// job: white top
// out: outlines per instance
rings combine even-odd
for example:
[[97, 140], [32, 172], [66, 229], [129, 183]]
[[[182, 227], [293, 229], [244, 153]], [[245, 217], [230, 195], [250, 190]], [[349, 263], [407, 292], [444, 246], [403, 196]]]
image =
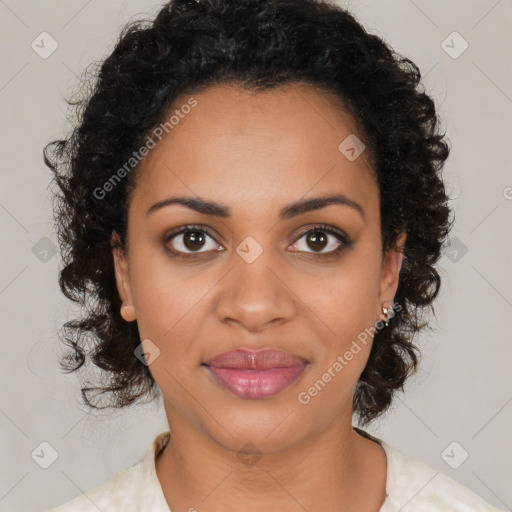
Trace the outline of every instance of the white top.
[[[385, 450], [387, 457], [386, 499], [378, 512], [505, 512], [490, 505], [478, 495], [465, 486], [417, 460], [410, 458], [381, 440], [355, 427], [359, 433], [378, 442]], [[47, 512], [121, 512], [171, 512], [165, 498], [155, 470], [155, 457], [160, 453], [170, 440], [170, 430], [158, 435], [152, 442], [143, 460], [116, 474], [105, 482], [53, 509]]]

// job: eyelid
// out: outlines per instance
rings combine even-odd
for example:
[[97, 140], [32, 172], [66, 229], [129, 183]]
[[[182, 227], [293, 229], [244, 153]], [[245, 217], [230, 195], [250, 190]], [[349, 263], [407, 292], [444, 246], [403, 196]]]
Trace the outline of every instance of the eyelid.
[[166, 243], [174, 237], [189, 231], [201, 231], [205, 233], [214, 240], [217, 237], [222, 239], [222, 237], [212, 229], [206, 226], [198, 224], [187, 224], [174, 229], [167, 232], [164, 236], [164, 242]]
[[297, 239], [301, 238], [304, 235], [312, 231], [316, 230], [320, 231], [324, 231], [334, 235], [340, 238], [343, 242], [348, 243], [350, 242], [348, 235], [342, 230], [331, 225], [320, 223], [314, 223], [300, 231], [298, 235], [296, 235]]

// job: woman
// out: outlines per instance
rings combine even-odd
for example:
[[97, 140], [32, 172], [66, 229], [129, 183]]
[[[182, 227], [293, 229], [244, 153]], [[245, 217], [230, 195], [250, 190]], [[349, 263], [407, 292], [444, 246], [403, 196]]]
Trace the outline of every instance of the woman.
[[148, 395], [163, 397], [169, 428], [153, 441], [144, 459], [101, 485], [53, 510], [57, 512], [96, 510], [206, 511], [339, 510], [348, 511], [497, 510], [469, 489], [352, 425], [353, 413], [364, 427], [388, 410], [395, 392], [417, 368], [419, 353], [412, 340], [426, 325], [424, 314], [439, 293], [440, 279], [435, 266], [452, 223], [441, 171], [450, 149], [439, 130], [434, 101], [421, 90], [419, 69], [409, 60], [396, 55], [379, 37], [368, 34], [347, 11], [333, 4], [310, 0], [175, 0], [164, 6], [152, 23], [127, 26], [112, 54], [103, 63], [91, 96], [84, 101], [78, 125], [68, 140], [56, 141], [45, 149], [45, 162], [54, 171], [57, 187], [57, 228], [64, 258], [59, 284], [67, 297], [84, 305], [88, 316], [67, 324], [66, 340], [72, 350], [63, 367], [76, 371], [85, 361], [87, 335], [96, 340], [91, 360], [109, 376], [99, 387], [81, 389], [85, 403], [96, 408], [91, 391], [109, 395], [112, 407], [124, 407]]

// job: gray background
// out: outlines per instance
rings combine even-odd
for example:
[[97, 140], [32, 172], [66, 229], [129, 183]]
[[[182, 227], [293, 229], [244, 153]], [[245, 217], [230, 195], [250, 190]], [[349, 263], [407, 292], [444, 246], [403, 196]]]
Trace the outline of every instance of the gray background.
[[[368, 30], [385, 38], [396, 50], [416, 62], [423, 71], [426, 90], [435, 98], [453, 149], [444, 174], [457, 216], [450, 249], [440, 261], [443, 286], [436, 304], [435, 334], [423, 335], [419, 341], [424, 356], [421, 371], [406, 385], [406, 393], [397, 397], [392, 411], [367, 430], [404, 452], [463, 483], [497, 507], [512, 510], [511, 426], [512, 422], [511, 356], [512, 268], [511, 250], [512, 176], [510, 171], [512, 94], [510, 51], [512, 47], [512, 1], [369, 0], [345, 2]], [[78, 311], [61, 296], [56, 279], [60, 259], [50, 251], [56, 242], [47, 187], [51, 177], [41, 158], [44, 144], [66, 133], [66, 106], [62, 99], [76, 89], [77, 78], [88, 63], [109, 54], [122, 25], [138, 14], [154, 15], [160, 6], [157, 2], [117, 0], [30, 1], [0, 0], [0, 27], [3, 61], [0, 72], [1, 160], [0, 230], [1, 242], [0, 306], [3, 336], [0, 375], [0, 511], [42, 511], [72, 498], [141, 459], [155, 435], [168, 427], [161, 404], [145, 405], [118, 413], [89, 414], [79, 400], [79, 376], [62, 374], [57, 365], [59, 349], [55, 330]], [[45, 30], [59, 43], [56, 52], [43, 59], [30, 45]], [[45, 470], [30, 456], [45, 440], [57, 451], [58, 458]], [[464, 449], [470, 456], [455, 470], [444, 461], [460, 463]], [[463, 40], [450, 34], [456, 30], [470, 45], [460, 56]], [[457, 442], [450, 459], [441, 454], [453, 442]], [[43, 445], [45, 457], [52, 451]]]

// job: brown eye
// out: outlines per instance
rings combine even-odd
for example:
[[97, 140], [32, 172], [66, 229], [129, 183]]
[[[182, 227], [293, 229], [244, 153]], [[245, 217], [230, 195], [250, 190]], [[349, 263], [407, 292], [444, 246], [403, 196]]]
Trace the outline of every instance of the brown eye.
[[201, 254], [218, 248], [218, 245], [212, 237], [204, 230], [192, 226], [190, 227], [185, 227], [178, 232], [172, 234], [166, 237], [164, 242], [166, 246], [171, 246], [170, 249], [172, 253], [180, 253], [184, 255], [191, 254]]
[[202, 248], [205, 242], [205, 236], [201, 232], [197, 231], [188, 231], [183, 234], [183, 245], [188, 249], [194, 251], [194, 250]]
[[328, 237], [323, 232], [319, 231], [313, 231], [307, 234], [306, 240], [309, 246], [313, 248], [316, 251], [320, 251], [326, 246], [328, 241]]
[[[340, 232], [336, 229], [328, 226], [317, 226], [312, 229], [310, 229], [302, 234], [292, 247], [298, 252], [304, 252], [315, 255], [322, 256], [332, 255], [339, 252], [346, 247], [350, 246], [350, 243], [345, 235]], [[306, 243], [300, 243], [303, 239]], [[323, 250], [327, 248], [329, 250]]]

